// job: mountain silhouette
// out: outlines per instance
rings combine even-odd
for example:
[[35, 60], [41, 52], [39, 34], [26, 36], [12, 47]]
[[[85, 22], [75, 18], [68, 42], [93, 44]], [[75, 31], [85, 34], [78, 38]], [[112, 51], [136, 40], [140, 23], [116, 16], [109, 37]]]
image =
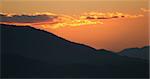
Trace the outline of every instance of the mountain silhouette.
[[85, 45], [72, 42], [68, 41], [53, 34], [41, 30], [37, 30], [31, 27], [23, 26], [7, 25], [2, 24], [0, 25], [1, 29], [1, 40], [2, 56], [1, 61], [2, 61], [1, 65], [2, 69], [2, 77], [5, 78], [30, 78], [28, 77], [37, 78], [44, 78], [42, 77], [48, 78], [57, 77], [62, 78], [66, 77], [71, 78], [105, 78], [113, 78], [111, 77], [118, 78], [122, 77], [125, 78], [131, 77], [134, 78], [148, 78], [149, 74], [148, 69], [149, 71], [149, 68], [148, 61], [140, 59], [126, 57], [118, 55], [110, 51], [104, 50], [95, 50], [95, 49]]
[[142, 48], [129, 48], [124, 50], [118, 53], [122, 56], [126, 56], [135, 58], [139, 58], [147, 60], [149, 60], [149, 49], [150, 47], [148, 46], [146, 46]]

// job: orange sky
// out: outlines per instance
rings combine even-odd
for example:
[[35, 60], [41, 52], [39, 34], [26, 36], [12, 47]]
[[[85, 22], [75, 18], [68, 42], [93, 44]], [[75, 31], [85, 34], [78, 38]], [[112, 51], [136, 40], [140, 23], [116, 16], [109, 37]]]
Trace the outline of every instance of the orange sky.
[[[29, 24], [36, 28], [51, 32], [55, 34], [68, 40], [73, 41], [79, 43], [88, 45], [97, 49], [106, 49], [114, 51], [119, 51], [125, 48], [136, 47], [141, 47], [147, 45], [149, 45], [149, 32], [148, 17], [149, 13], [148, 6], [148, 0], [90, 0], [86, 1], [86, 0], [81, 1], [77, 0], [69, 0], [71, 1], [65, 0], [15, 0], [2, 0], [0, 6], [0, 11], [3, 13], [14, 14], [18, 15], [23, 14], [30, 15], [28, 14], [40, 13], [38, 14], [47, 12], [47, 14], [50, 13], [54, 13], [54, 15], [59, 17], [59, 19], [56, 19], [56, 24], [52, 25], [50, 21], [43, 22], [39, 22], [37, 26], [37, 24], [29, 23], [12, 23], [15, 24]], [[87, 19], [87, 17], [91, 17], [95, 19]], [[57, 27], [55, 26], [59, 27], [55, 29], [51, 27]], [[108, 18], [106, 19], [102, 19], [103, 18], [101, 17]], [[116, 18], [111, 18], [113, 17], [118, 17]], [[102, 18], [100, 19], [96, 19], [98, 18]], [[46, 27], [42, 26], [46, 25]]]

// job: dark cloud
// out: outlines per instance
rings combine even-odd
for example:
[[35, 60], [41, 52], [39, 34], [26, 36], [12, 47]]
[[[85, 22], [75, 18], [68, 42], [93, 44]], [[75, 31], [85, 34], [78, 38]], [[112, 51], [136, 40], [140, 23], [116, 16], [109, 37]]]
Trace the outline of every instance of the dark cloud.
[[15, 15], [9, 16], [4, 14], [0, 14], [0, 22], [9, 22], [22, 23], [34, 23], [39, 22], [52, 21], [58, 17], [56, 16], [43, 14], [41, 15]]
[[[133, 15], [119, 12], [108, 12], [104, 13], [94, 12], [88, 12], [90, 13], [85, 13], [80, 17], [86, 19], [92, 19], [90, 20], [95, 19], [107, 19], [120, 18], [135, 18], [141, 17], [145, 16], [141, 14], [138, 14], [134, 15], [136, 14]], [[148, 10], [142, 9], [146, 11]]]
[[[87, 16], [86, 19], [108, 19], [117, 18], [121, 18], [118, 16], [106, 17], [98, 17], [94, 18], [96, 17]], [[125, 16], [120, 16], [123, 18]]]

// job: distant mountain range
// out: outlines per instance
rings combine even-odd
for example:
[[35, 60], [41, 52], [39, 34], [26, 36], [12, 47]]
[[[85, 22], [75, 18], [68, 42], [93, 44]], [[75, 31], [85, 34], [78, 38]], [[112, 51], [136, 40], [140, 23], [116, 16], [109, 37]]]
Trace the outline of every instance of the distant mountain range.
[[124, 50], [118, 53], [122, 56], [126, 56], [135, 58], [139, 58], [147, 60], [149, 60], [149, 51], [150, 47], [148, 46], [144, 46], [146, 47], [138, 48], [129, 48]]
[[30, 78], [28, 77], [37, 78], [43, 78], [41, 77], [50, 78], [54, 77], [61, 78], [67, 77], [70, 78], [122, 78], [148, 78], [149, 76], [149, 64], [147, 60], [140, 59], [127, 57], [125, 56], [121, 56], [110, 51], [104, 50], [96, 50], [93, 48], [89, 47], [85, 45], [74, 43], [59, 37], [51, 33], [46, 32], [41, 30], [37, 30], [31, 27], [27, 27], [23, 26], [21, 27], [17, 27], [13, 25], [6, 25], [2, 24], [0, 25], [1, 29], [1, 48], [2, 56], [1, 61], [2, 72], [1, 74], [3, 78]]

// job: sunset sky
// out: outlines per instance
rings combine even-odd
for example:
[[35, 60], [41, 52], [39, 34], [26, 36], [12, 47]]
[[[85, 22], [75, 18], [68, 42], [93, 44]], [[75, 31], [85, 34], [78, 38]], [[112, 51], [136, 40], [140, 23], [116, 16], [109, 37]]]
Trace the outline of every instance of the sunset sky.
[[148, 6], [149, 0], [80, 0], [27, 0], [1, 0], [0, 3], [0, 16], [1, 18], [0, 23], [12, 24], [19, 25], [29, 25], [37, 29], [39, 29], [47, 31], [55, 34], [70, 41], [87, 45], [93, 47], [97, 49], [105, 49], [115, 51], [120, 51], [126, 48], [139, 47], [149, 45], [149, 32], [148, 15], [150, 14], [150, 10]]

